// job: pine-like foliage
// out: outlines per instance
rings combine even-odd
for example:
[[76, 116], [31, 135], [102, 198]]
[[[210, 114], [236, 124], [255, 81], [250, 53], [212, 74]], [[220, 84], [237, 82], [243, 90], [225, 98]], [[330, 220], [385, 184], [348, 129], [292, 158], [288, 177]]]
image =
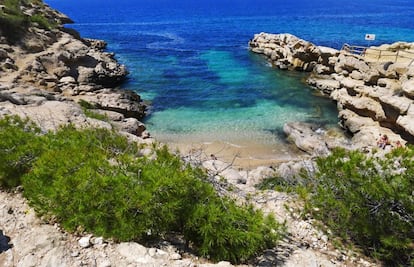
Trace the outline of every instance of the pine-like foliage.
[[414, 265], [414, 150], [410, 148], [397, 148], [384, 157], [369, 156], [357, 151], [336, 150], [332, 155], [325, 158], [320, 158], [317, 162], [318, 170], [315, 178], [317, 185], [309, 188], [311, 193], [306, 206], [308, 211], [316, 218], [322, 221], [337, 235], [358, 245], [368, 254], [382, 260], [388, 265]]
[[266, 216], [249, 206], [238, 206], [232, 199], [219, 197], [212, 185], [206, 182], [206, 175], [203, 170], [194, 168], [183, 163], [180, 158], [170, 153], [166, 147], [155, 149], [156, 159], [150, 159], [140, 156], [138, 147], [114, 132], [103, 129], [88, 129], [78, 130], [71, 126], [64, 127], [56, 133], [38, 134], [38, 130], [32, 132], [32, 125], [13, 117], [0, 121], [0, 156], [8, 161], [0, 161], [0, 179], [2, 185], [15, 186], [21, 181], [24, 189], [24, 194], [37, 212], [45, 217], [59, 222], [70, 231], [85, 231], [122, 241], [144, 241], [174, 234], [182, 235], [191, 248], [203, 255], [214, 260], [229, 260], [233, 262], [244, 262], [264, 249], [274, 246], [282, 232], [280, 225], [270, 216]]
[[41, 7], [44, 5], [42, 0], [0, 0], [0, 4], [2, 7], [0, 10], [0, 35], [4, 35], [11, 43], [17, 42], [25, 33], [28, 27], [32, 25], [48, 30], [49, 30], [57, 26], [55, 21], [47, 19], [41, 12], [29, 16], [24, 13], [22, 6], [28, 6], [33, 4]]
[[21, 183], [20, 178], [29, 171], [34, 160], [40, 155], [41, 145], [39, 141], [38, 135], [40, 131], [37, 127], [27, 121], [22, 120], [17, 117], [7, 117], [4, 119], [0, 120], [0, 187], [9, 188], [17, 186]]

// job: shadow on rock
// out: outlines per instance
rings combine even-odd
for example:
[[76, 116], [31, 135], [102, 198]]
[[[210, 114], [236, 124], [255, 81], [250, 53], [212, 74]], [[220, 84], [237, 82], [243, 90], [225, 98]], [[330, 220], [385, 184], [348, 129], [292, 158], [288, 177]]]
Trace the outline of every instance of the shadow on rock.
[[297, 246], [294, 245], [295, 242], [289, 237], [286, 237], [278, 246], [272, 249], [269, 249], [264, 252], [263, 255], [256, 259], [255, 266], [266, 267], [280, 266], [284, 265], [293, 252]]
[[10, 242], [10, 237], [4, 235], [2, 230], [0, 230], [0, 253], [1, 253], [8, 250], [9, 249], [13, 247], [13, 245], [8, 243]]

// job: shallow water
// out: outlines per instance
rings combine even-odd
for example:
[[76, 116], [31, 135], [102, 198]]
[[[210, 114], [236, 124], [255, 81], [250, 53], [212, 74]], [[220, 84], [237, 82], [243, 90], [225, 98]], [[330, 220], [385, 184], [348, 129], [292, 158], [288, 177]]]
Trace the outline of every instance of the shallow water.
[[[280, 71], [271, 68], [261, 56], [253, 54], [248, 50], [247, 43], [254, 34], [262, 31], [275, 33], [288, 32], [319, 45], [340, 48], [344, 42], [356, 45], [375, 45], [397, 41], [414, 41], [414, 25], [412, 21], [414, 10], [414, 3], [409, 0], [332, 1], [328, 0], [312, 1], [299, 0], [294, 2], [265, 0], [251, 1], [240, 0], [202, 1], [141, 0], [73, 1], [48, 0], [50, 5], [64, 12], [77, 22], [72, 27], [81, 32], [82, 36], [103, 39], [109, 43], [108, 50], [115, 52], [119, 61], [126, 65], [131, 73], [124, 87], [135, 90], [147, 101], [151, 102], [150, 113], [145, 122], [151, 134], [161, 141], [176, 145], [181, 148], [196, 145], [220, 144], [216, 149], [228, 145], [244, 148], [247, 157], [284, 158], [297, 154], [286, 145], [282, 131], [283, 124], [290, 121], [306, 121], [326, 125], [337, 125], [336, 105], [330, 101], [317, 96], [304, 82], [306, 75], [302, 73]], [[378, 39], [371, 43], [364, 40], [365, 33], [375, 33]]]

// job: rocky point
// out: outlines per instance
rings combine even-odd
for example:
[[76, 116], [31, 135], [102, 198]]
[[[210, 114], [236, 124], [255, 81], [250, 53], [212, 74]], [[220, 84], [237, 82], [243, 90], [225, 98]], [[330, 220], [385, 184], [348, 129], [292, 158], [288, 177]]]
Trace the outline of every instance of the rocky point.
[[[40, 2], [22, 2], [21, 11], [28, 16], [39, 13], [57, 25], [49, 30], [32, 24], [17, 42], [12, 42], [0, 32], [0, 117], [13, 114], [28, 118], [40, 126], [43, 131], [53, 131], [62, 125], [71, 123], [77, 127], [102, 127], [119, 131], [138, 144], [153, 142], [141, 121], [145, 113], [145, 106], [135, 92], [116, 88], [127, 78], [127, 68], [116, 61], [113, 54], [105, 51], [105, 41], [81, 38], [77, 32], [61, 25], [72, 22], [69, 18]], [[64, 231], [59, 225], [42, 221], [21, 195], [20, 188], [13, 192], [0, 191], [0, 266], [98, 266], [102, 267], [119, 266], [233, 266], [228, 262], [211, 263], [205, 259], [201, 259], [182, 249], [179, 244], [164, 241], [149, 247], [133, 242], [118, 243], [87, 233], [76, 235]], [[313, 161], [301, 159], [297, 161], [284, 163], [277, 167], [260, 167], [254, 170], [237, 170], [230, 164], [209, 157], [195, 159], [204, 165], [219, 193], [237, 198], [241, 202], [248, 201], [266, 213], [273, 213], [281, 221], [286, 221], [288, 232], [284, 240], [276, 247], [266, 251], [251, 261], [253, 266], [375, 266], [355, 252], [334, 249], [328, 237], [315, 227], [311, 220], [305, 220], [286, 207], [298, 206], [294, 197], [287, 194], [274, 191], [260, 192], [253, 186], [267, 177], [279, 175], [288, 179], [297, 175], [303, 167], [313, 168]], [[337, 77], [333, 73], [342, 52], [319, 47], [290, 35], [281, 36], [261, 34], [250, 43], [255, 52], [265, 53], [279, 68], [316, 72], [313, 78], [328, 82], [324, 86], [326, 92], [342, 94], [341, 87], [349, 76], [362, 86], [368, 86], [367, 80], [384, 90], [401, 82], [401, 96], [406, 97], [406, 102], [398, 102], [398, 114], [386, 124], [391, 126], [393, 121], [408, 132], [413, 130], [405, 126], [411, 115], [412, 80], [413, 72], [390, 66], [383, 73], [392, 73], [386, 77], [364, 76], [368, 69], [364, 64], [353, 67], [356, 71], [351, 71], [343, 64], [336, 67], [346, 70]], [[360, 107], [367, 115], [363, 121], [353, 122], [357, 109], [351, 110], [343, 108], [343, 125], [356, 135], [364, 127], [384, 123], [389, 113], [369, 107]], [[297, 134], [297, 139], [313, 135], [313, 143], [326, 146], [317, 148], [303, 142], [303, 148], [323, 152], [335, 145], [334, 141], [327, 143], [319, 137], [324, 134], [320, 129], [310, 128], [310, 132], [303, 131], [303, 125], [292, 124], [285, 130]], [[105, 120], [94, 119], [85, 114], [85, 105], [94, 112], [106, 116]], [[352, 91], [347, 90], [343, 99], [354, 97]], [[344, 108], [352, 104], [338, 101]], [[382, 97], [367, 96], [376, 101]], [[396, 101], [386, 98], [387, 103]], [[354, 61], [360, 65], [360, 59]]]
[[[329, 97], [337, 103], [339, 123], [352, 137], [351, 144], [340, 143], [334, 146], [343, 146], [355, 149], [359, 148], [368, 149], [375, 147], [379, 136], [386, 134], [389, 138], [392, 145], [398, 142], [402, 144], [414, 142], [414, 125], [413, 121], [414, 101], [413, 93], [414, 87], [414, 43], [397, 42], [393, 44], [367, 48], [362, 54], [354, 54], [345, 49], [339, 50], [315, 45], [290, 34], [279, 34], [259, 33], [249, 43], [251, 51], [264, 55], [273, 66], [282, 69], [305, 71], [310, 72], [307, 83], [318, 90], [324, 95]], [[312, 136], [317, 136], [323, 139], [323, 135], [311, 130], [309, 124], [298, 128], [297, 123], [296, 126], [289, 125], [285, 126], [285, 132], [297, 143], [303, 143], [303, 135]], [[310, 146], [314, 143], [311, 139], [308, 143], [309, 148], [299, 144], [299, 148], [311, 153], [319, 154], [324, 151], [324, 146]], [[382, 51], [382, 55], [400, 55], [406, 53], [405, 57], [394, 56], [390, 57], [381, 56], [377, 51]], [[309, 134], [300, 134], [307, 131]], [[411, 60], [407, 55], [412, 55]]]

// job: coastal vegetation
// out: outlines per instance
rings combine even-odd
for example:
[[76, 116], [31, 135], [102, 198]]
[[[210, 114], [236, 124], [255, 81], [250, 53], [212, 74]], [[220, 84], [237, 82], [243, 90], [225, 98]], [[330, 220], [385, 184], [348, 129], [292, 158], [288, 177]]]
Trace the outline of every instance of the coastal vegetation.
[[[68, 231], [80, 234], [91, 233], [118, 241], [130, 241], [149, 242], [177, 237], [191, 250], [214, 261], [227, 260], [237, 263], [245, 262], [267, 248], [274, 247], [283, 234], [283, 227], [271, 216], [266, 216], [250, 204], [238, 205], [233, 199], [218, 194], [208, 182], [212, 180], [205, 171], [182, 162], [179, 157], [169, 152], [167, 148], [154, 145], [150, 156], [143, 156], [141, 148], [113, 131], [105, 129], [81, 129], [83, 124], [65, 126], [53, 132], [43, 131], [29, 121], [12, 116], [0, 120], [0, 186], [2, 190], [21, 188], [25, 197], [43, 220], [50, 223], [57, 222]], [[278, 177], [264, 181], [261, 187], [296, 192], [304, 204], [303, 217], [316, 219], [335, 241], [339, 239], [342, 245], [351, 244], [375, 258], [382, 260], [386, 266], [399, 265], [414, 265], [413, 202], [413, 148], [397, 148], [390, 153], [371, 156], [355, 151], [335, 150], [331, 156], [317, 159], [317, 169], [304, 170], [301, 176], [294, 179]], [[73, 73], [96, 73], [97, 65], [103, 86], [112, 86], [125, 78], [126, 71], [116, 64], [106, 64], [101, 60], [87, 60], [97, 64], [84, 67], [83, 57], [75, 54], [81, 50], [90, 59], [103, 57], [85, 46], [88, 41], [72, 40], [69, 46], [64, 31], [58, 34], [65, 36], [54, 46], [63, 49], [63, 39], [70, 53], [46, 50], [36, 55], [37, 59], [27, 66], [14, 66], [10, 70], [27, 71], [38, 90], [43, 83], [47, 88], [49, 80], [57, 88], [64, 90], [67, 97], [82, 85], [96, 83], [95, 75], [77, 75], [72, 78]], [[45, 36], [43, 29], [53, 29], [55, 21], [46, 13], [38, 13], [31, 3], [42, 4], [39, 0], [0, 0], [0, 34], [10, 42], [18, 40], [28, 30]], [[69, 107], [69, 103], [48, 93], [30, 100], [12, 92], [5, 92], [1, 101], [20, 102], [12, 108], [22, 110], [32, 102], [39, 107], [51, 99]], [[351, 66], [355, 75], [375, 85], [389, 85], [385, 78], [394, 79], [395, 73], [366, 74], [364, 63], [358, 61]], [[85, 101], [80, 101], [84, 115], [79, 109], [71, 109], [81, 122], [89, 122], [83, 116], [111, 122], [97, 107]], [[138, 106], [139, 97], [129, 94], [114, 101], [118, 110], [129, 112]], [[51, 63], [58, 59], [56, 53], [72, 55], [69, 68], [77, 71], [66, 72], [63, 67], [59, 76]], [[405, 72], [401, 77], [402, 85], [398, 95], [412, 97], [411, 85], [406, 84], [414, 75]], [[338, 60], [321, 62], [335, 62], [338, 69], [349, 69], [346, 56]], [[5, 49], [3, 53], [13, 63], [13, 49]], [[102, 87], [87, 87], [89, 97]], [[12, 79], [18, 81], [11, 88], [20, 88], [25, 79]], [[401, 121], [410, 122], [406, 116], [407, 110], [401, 110]], [[295, 60], [305, 70], [314, 65]], [[128, 97], [130, 101], [123, 110], [119, 106]], [[319, 71], [337, 71], [332, 65]], [[107, 70], [102, 75], [102, 67], [118, 66]], [[50, 68], [32, 68], [44, 64]], [[370, 101], [365, 101], [369, 106], [377, 107]], [[381, 108], [372, 112], [381, 115]], [[310, 58], [318, 62], [319, 55]], [[359, 132], [360, 128], [347, 126]], [[333, 56], [336, 52], [322, 54]], [[28, 116], [35, 112], [27, 112]]]
[[0, 184], [1, 188], [12, 188], [21, 185], [25, 196], [40, 216], [50, 222], [58, 222], [69, 231], [81, 233], [89, 232], [119, 241], [147, 241], [156, 240], [173, 234], [182, 238], [188, 246], [199, 254], [214, 260], [229, 260], [233, 262], [244, 262], [264, 249], [275, 246], [283, 231], [283, 227], [271, 216], [265, 216], [250, 205], [237, 205], [233, 199], [219, 196], [211, 184], [207, 183], [207, 175], [203, 170], [189, 166], [178, 157], [170, 153], [166, 147], [154, 147], [155, 158], [151, 159], [140, 155], [140, 148], [134, 143], [130, 143], [116, 132], [104, 129], [76, 129], [72, 126], [66, 126], [55, 132], [42, 133], [34, 124], [16, 117], [7, 117], [0, 120]]
[[343, 244], [354, 244], [356, 248], [361, 248], [366, 254], [382, 261], [388, 266], [414, 266], [414, 191], [414, 149], [411, 147], [395, 148], [390, 153], [383, 156], [376, 154], [370, 156], [358, 151], [346, 151], [342, 149], [336, 149], [330, 156], [318, 158], [316, 162], [317, 166], [317, 171], [304, 170], [301, 176], [294, 179], [286, 179], [278, 177], [267, 180], [258, 187], [269, 188], [297, 193], [304, 202], [304, 214], [320, 221], [332, 232], [332, 238], [339, 237]]
[[95, 111], [96, 107], [92, 104], [86, 101], [81, 99], [78, 103], [81, 106], [82, 110], [87, 117], [97, 119], [103, 121], [109, 121], [108, 117], [106, 115], [98, 113]]
[[0, 3], [1, 6], [0, 11], [0, 30], [10, 41], [14, 42], [18, 40], [24, 33], [30, 25], [36, 23], [38, 27], [45, 29], [51, 29], [55, 27], [55, 23], [49, 20], [41, 13], [36, 13], [30, 16], [23, 13], [21, 6], [26, 5], [33, 3], [40, 6], [43, 2], [40, 0], [2, 0]]

